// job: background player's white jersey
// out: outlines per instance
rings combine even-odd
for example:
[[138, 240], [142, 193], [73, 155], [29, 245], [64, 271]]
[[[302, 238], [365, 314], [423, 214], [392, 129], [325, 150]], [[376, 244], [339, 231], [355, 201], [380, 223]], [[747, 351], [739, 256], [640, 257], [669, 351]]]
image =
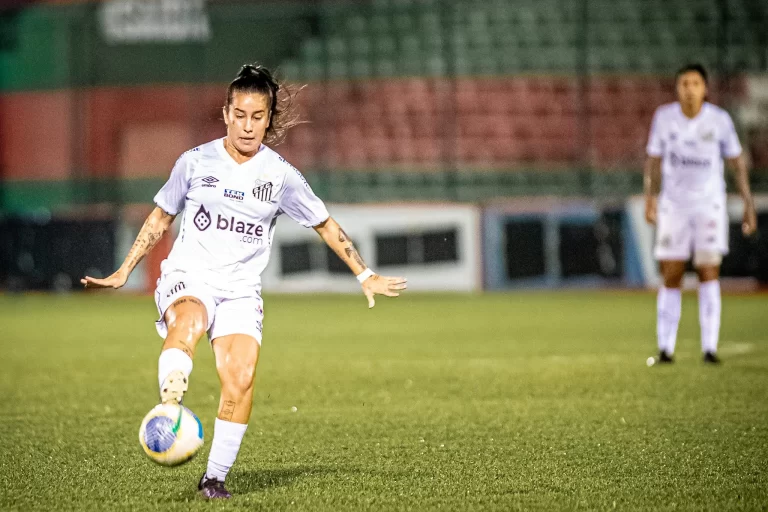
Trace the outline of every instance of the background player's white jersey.
[[719, 198], [725, 195], [725, 182], [723, 174], [723, 158], [734, 158], [739, 156], [742, 150], [730, 116], [725, 110], [706, 102], [697, 116], [691, 120], [683, 114], [680, 104], [676, 102], [660, 106], [656, 111], [653, 120], [647, 148], [648, 155], [662, 158], [662, 177], [661, 200], [680, 205], [693, 206], [702, 200]]
[[237, 164], [225, 149], [223, 139], [217, 139], [186, 152], [178, 159], [167, 182], [154, 198], [155, 204], [168, 213], [175, 215], [183, 210], [179, 234], [168, 258], [161, 266], [163, 274], [179, 271], [190, 273], [222, 290], [261, 289], [260, 275], [268, 263], [270, 248], [277, 216], [284, 213], [306, 227], [318, 225], [329, 217], [328, 211], [321, 200], [315, 195], [301, 173], [264, 144], [255, 156], [243, 164]]

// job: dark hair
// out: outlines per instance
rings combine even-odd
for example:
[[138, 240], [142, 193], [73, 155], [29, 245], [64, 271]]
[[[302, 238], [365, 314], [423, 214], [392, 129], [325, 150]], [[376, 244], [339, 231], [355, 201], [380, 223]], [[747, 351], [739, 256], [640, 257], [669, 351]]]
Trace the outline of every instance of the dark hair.
[[696, 72], [700, 74], [706, 85], [708, 82], [708, 74], [705, 68], [702, 64], [696, 63], [689, 63], [684, 66], [677, 71], [675, 75], [675, 82], [684, 74], [690, 72]]
[[266, 67], [254, 64], [244, 64], [236, 77], [228, 86], [227, 93], [226, 109], [228, 110], [233, 100], [234, 93], [239, 92], [264, 94], [268, 98], [269, 112], [269, 123], [264, 138], [264, 143], [275, 145], [279, 144], [284, 140], [287, 130], [301, 122], [295, 108], [294, 99], [299, 90], [278, 81]]

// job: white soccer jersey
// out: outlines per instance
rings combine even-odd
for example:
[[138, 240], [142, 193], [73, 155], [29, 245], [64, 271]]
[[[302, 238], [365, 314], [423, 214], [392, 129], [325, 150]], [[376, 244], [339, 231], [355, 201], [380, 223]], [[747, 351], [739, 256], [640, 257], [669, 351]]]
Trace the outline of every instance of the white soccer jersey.
[[662, 178], [661, 199], [682, 206], [694, 206], [703, 200], [720, 198], [725, 195], [725, 182], [723, 172], [723, 158], [734, 158], [739, 156], [742, 150], [730, 116], [726, 111], [708, 102], [704, 103], [698, 115], [692, 119], [684, 116], [679, 102], [661, 105], [656, 111], [652, 123], [647, 149], [648, 155], [662, 158]]
[[302, 174], [271, 149], [263, 145], [255, 156], [243, 164], [237, 164], [227, 152], [222, 138], [209, 142], [184, 153], [177, 161], [167, 182], [154, 198], [154, 202], [167, 213], [175, 215], [183, 211], [179, 233], [170, 254], [161, 266], [163, 275], [179, 271], [188, 273], [223, 290], [261, 290], [260, 276], [267, 264], [277, 216], [284, 213], [305, 227], [312, 227], [328, 219], [329, 215], [324, 203], [315, 195]]

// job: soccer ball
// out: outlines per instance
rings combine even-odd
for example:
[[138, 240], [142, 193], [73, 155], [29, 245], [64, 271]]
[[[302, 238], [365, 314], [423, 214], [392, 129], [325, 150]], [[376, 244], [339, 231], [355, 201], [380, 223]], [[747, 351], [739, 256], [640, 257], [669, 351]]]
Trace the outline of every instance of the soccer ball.
[[159, 464], [167, 466], [173, 466], [182, 464], [192, 459], [202, 446], [204, 441], [202, 424], [195, 414], [187, 408], [177, 404], [161, 404], [156, 406], [144, 417], [139, 430], [139, 441], [144, 451], [150, 459]]

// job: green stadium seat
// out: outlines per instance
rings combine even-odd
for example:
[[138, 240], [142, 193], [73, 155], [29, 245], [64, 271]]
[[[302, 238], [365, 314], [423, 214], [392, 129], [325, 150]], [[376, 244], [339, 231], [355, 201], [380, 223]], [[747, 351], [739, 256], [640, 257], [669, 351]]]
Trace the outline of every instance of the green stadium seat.
[[324, 58], [325, 54], [323, 46], [323, 42], [317, 39], [311, 38], [313, 39], [307, 39], [303, 44], [301, 50], [301, 55], [305, 60], [310, 61], [320, 60]]
[[388, 36], [384, 37], [378, 37], [375, 41], [374, 49], [374, 53], [380, 58], [392, 58], [397, 52], [397, 44], [395, 38]]
[[331, 60], [328, 64], [328, 77], [332, 79], [338, 79], [345, 78], [349, 76], [349, 71], [346, 60]]
[[416, 60], [422, 55], [421, 48], [421, 44], [419, 38], [415, 35], [408, 35], [400, 38], [400, 55], [405, 58], [412, 58]]
[[372, 35], [377, 36], [383, 35], [387, 35], [391, 34], [391, 28], [390, 17], [384, 14], [375, 14], [370, 18], [369, 25], [370, 30]]
[[396, 76], [398, 73], [398, 69], [396, 64], [394, 60], [389, 59], [385, 58], [379, 58], [375, 60], [374, 67], [374, 72], [376, 76], [381, 77], [387, 77]]
[[351, 77], [358, 78], [370, 77], [373, 73], [370, 59], [364, 58], [357, 58], [352, 60], [349, 66], [349, 72]]
[[360, 57], [368, 57], [372, 52], [372, 45], [370, 39], [364, 36], [357, 36], [349, 39], [348, 44], [350, 52], [353, 56]]
[[289, 60], [282, 63], [278, 69], [281, 76], [290, 81], [303, 80], [304, 76], [302, 72], [302, 67], [297, 61], [293, 60]]
[[368, 31], [367, 22], [365, 17], [361, 15], [354, 15], [347, 18], [346, 23], [346, 28], [347, 34], [354, 36], [363, 36], [367, 35]]
[[348, 48], [347, 41], [342, 37], [334, 37], [328, 39], [326, 43], [326, 49], [329, 59], [342, 59], [346, 57], [348, 52]]

